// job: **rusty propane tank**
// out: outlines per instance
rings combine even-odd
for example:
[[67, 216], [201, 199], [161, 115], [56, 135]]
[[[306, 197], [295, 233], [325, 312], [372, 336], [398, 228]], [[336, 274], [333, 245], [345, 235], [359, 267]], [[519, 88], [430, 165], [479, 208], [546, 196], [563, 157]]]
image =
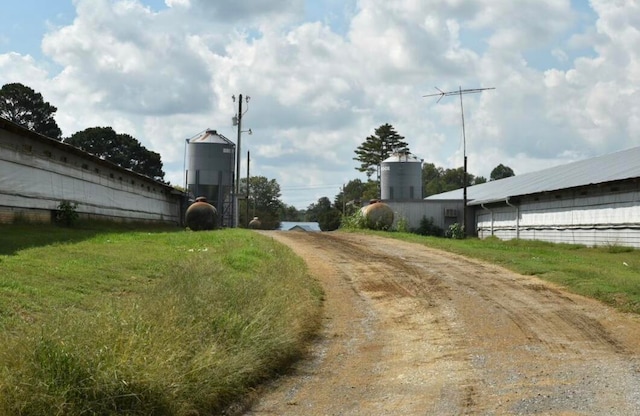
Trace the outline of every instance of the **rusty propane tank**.
[[212, 230], [217, 227], [217, 211], [214, 206], [208, 203], [205, 197], [198, 197], [195, 202], [188, 207], [185, 216], [186, 225], [193, 231]]
[[394, 220], [394, 214], [392, 209], [386, 204], [378, 200], [371, 200], [369, 205], [362, 207], [361, 212], [365, 219], [365, 223], [367, 228], [375, 230], [387, 230], [391, 228]]

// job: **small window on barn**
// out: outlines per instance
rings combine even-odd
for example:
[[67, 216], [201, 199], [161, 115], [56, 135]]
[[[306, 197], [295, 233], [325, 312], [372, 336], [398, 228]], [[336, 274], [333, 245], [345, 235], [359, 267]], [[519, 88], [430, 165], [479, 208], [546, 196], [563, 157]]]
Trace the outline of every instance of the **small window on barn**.
[[88, 170], [89, 168], [88, 164], [85, 163], [81, 165], [82, 169]]
[[48, 150], [44, 150], [46, 151], [43, 151], [43, 153], [45, 157], [50, 157], [48, 158], [52, 157], [52, 152]]
[[28, 144], [23, 144], [22, 149], [23, 151], [27, 153], [31, 153], [32, 151], [32, 146]]
[[69, 162], [68, 161], [67, 157], [65, 156], [61, 156], [60, 158], [60, 162], [61, 161], [65, 163]]
[[114, 178], [114, 174], [112, 173], [110, 173], [109, 176], [112, 180]]
[[95, 167], [97, 168], [94, 168], [94, 172], [97, 173], [99, 173], [99, 168]]
[[131, 180], [131, 184], [134, 185], [135, 185], [135, 181], [133, 180]]
[[122, 181], [123, 180], [122, 176], [119, 176], [118, 180], [119, 178], [119, 181]]

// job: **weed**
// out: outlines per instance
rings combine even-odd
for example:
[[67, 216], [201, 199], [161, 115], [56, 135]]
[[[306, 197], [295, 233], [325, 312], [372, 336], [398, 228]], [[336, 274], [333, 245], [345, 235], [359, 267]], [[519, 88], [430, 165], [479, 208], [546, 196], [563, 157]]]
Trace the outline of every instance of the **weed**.
[[450, 225], [448, 229], [445, 233], [445, 236], [449, 238], [456, 239], [464, 239], [465, 237], [465, 233], [464, 226], [459, 223], [455, 223], [451, 225]]
[[56, 217], [56, 221], [60, 224], [69, 227], [73, 226], [77, 221], [79, 217], [77, 210], [77, 203], [73, 203], [69, 201], [61, 201], [57, 208]]

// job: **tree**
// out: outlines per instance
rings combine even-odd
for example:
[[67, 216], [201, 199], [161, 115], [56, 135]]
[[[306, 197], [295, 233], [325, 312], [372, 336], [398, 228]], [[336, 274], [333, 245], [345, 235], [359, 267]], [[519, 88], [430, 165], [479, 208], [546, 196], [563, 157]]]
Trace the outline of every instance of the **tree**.
[[[247, 224], [246, 211], [246, 205], [248, 202], [250, 209], [250, 217], [257, 216], [261, 223], [261, 228], [266, 229], [277, 229], [280, 225], [280, 217], [284, 204], [280, 199], [281, 195], [280, 186], [274, 178], [270, 180], [262, 176], [251, 176], [249, 180], [250, 191], [249, 196], [249, 200], [243, 200], [240, 202], [239, 215], [240, 224]], [[240, 195], [246, 195], [246, 189], [247, 183], [246, 178], [242, 178], [240, 182]]]
[[359, 178], [348, 182], [334, 198], [334, 207], [348, 215], [352, 214], [357, 209], [361, 206], [366, 186]]
[[440, 167], [436, 167], [434, 163], [424, 163], [422, 167], [422, 176], [424, 195], [427, 196], [438, 194], [443, 192], [443, 185], [441, 179], [444, 174], [444, 170]]
[[390, 156], [396, 150], [402, 150], [409, 151], [408, 144], [404, 141], [404, 137], [399, 135], [390, 124], [387, 123], [375, 129], [375, 134], [368, 137], [355, 151], [356, 155], [353, 159], [360, 162], [360, 167], [356, 168], [359, 172], [365, 172], [369, 180], [374, 173], [377, 173], [376, 181], [379, 182], [380, 176], [380, 163]]
[[332, 205], [328, 197], [320, 197], [317, 202], [312, 204], [308, 206], [306, 211], [305, 218], [306, 221], [319, 221], [320, 214], [331, 209]]
[[138, 173], [142, 174], [159, 181], [163, 181], [164, 176], [162, 160], [159, 154], [147, 149], [135, 138], [127, 134], [118, 134], [110, 127], [92, 127], [79, 132], [74, 133], [71, 137], [64, 139], [65, 143], [72, 145], [101, 158]]
[[473, 186], [474, 185], [482, 184], [487, 182], [487, 179], [485, 177], [481, 176], [477, 176], [473, 182]]
[[3, 85], [0, 89], [0, 116], [35, 132], [57, 140], [61, 140], [62, 133], [54, 118], [57, 108], [45, 101], [40, 93], [37, 93], [29, 87], [19, 83], [11, 83]]
[[[463, 188], [464, 169], [462, 167], [454, 169], [445, 169], [438, 167], [431, 163], [424, 163], [422, 170], [423, 186], [424, 188], [425, 196], [428, 196], [457, 189]], [[467, 172], [467, 187], [481, 182], [484, 178], [480, 177], [476, 178], [474, 175]]]
[[311, 204], [307, 209], [305, 217], [307, 221], [317, 221], [319, 224], [322, 231], [332, 231], [340, 227], [341, 217], [340, 211], [336, 207], [332, 206], [331, 201], [326, 197], [322, 197], [318, 199], [317, 203]]
[[281, 221], [292, 221], [296, 222], [298, 221], [302, 221], [302, 216], [301, 212], [297, 210], [295, 206], [283, 204], [280, 211], [280, 217], [279, 217]]
[[490, 179], [491, 181], [505, 178], [510, 177], [515, 175], [514, 171], [509, 167], [502, 164], [500, 164], [494, 168], [491, 172], [490, 175]]

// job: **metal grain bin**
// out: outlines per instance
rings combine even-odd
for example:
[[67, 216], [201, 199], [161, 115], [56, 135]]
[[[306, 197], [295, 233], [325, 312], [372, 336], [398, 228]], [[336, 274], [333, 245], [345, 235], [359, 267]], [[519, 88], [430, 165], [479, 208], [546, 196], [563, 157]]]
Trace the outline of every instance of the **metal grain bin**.
[[233, 203], [232, 197], [234, 181], [235, 165], [235, 144], [227, 138], [213, 130], [207, 130], [187, 140], [187, 189], [191, 195], [204, 196], [210, 204], [217, 208], [220, 226], [231, 226], [233, 221], [232, 209]]
[[413, 155], [408, 152], [395, 152], [381, 163], [381, 200], [422, 200], [422, 160]]

